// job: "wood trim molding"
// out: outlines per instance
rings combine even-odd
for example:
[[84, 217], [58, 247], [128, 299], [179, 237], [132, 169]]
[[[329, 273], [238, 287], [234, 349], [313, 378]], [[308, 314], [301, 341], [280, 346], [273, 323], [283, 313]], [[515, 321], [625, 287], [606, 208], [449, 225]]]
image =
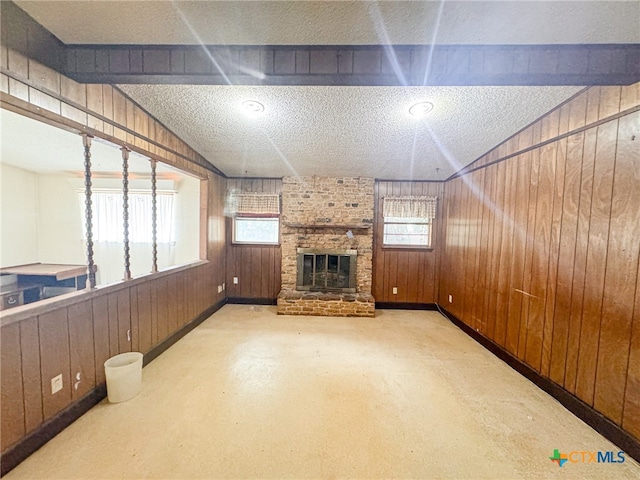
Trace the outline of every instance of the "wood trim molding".
[[428, 311], [437, 310], [437, 305], [434, 303], [417, 303], [395, 302], [376, 302], [375, 307], [377, 309], [392, 309], [415, 310], [426, 310]]
[[[77, 401], [73, 403], [36, 429], [31, 432], [5, 451], [0, 457], [0, 477], [5, 475], [63, 430], [105, 398], [107, 393], [106, 385], [103, 383], [98, 385]], [[147, 365], [179, 340], [226, 304], [226, 299], [211, 306], [182, 328], [154, 347], [144, 355], [143, 364]]]
[[597, 411], [549, 379], [541, 375], [535, 370], [512, 355], [498, 345], [463, 322], [445, 309], [438, 307], [439, 311], [455, 325], [477, 342], [516, 371], [557, 400], [573, 414], [617, 446], [635, 460], [640, 462], [640, 441]]

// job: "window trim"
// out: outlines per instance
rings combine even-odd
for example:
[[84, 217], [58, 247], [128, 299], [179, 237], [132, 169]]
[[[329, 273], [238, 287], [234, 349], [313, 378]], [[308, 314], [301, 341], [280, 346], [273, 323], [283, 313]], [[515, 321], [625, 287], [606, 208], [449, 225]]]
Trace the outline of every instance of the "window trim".
[[[279, 246], [280, 244], [281, 230], [280, 215], [247, 214], [237, 214], [232, 217], [232, 224], [231, 228], [232, 238], [232, 244], [240, 246]], [[262, 221], [267, 220], [277, 220], [278, 230], [277, 234], [278, 238], [275, 242], [240, 241], [236, 239], [236, 219], [246, 219]]]

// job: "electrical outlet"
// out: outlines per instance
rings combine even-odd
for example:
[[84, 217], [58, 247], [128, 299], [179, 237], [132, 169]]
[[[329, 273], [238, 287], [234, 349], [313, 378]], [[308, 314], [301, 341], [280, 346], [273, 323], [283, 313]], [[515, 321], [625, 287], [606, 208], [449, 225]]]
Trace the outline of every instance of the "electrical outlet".
[[224, 291], [226, 289], [226, 285], [224, 282], [222, 285], [222, 290]]
[[449, 295], [448, 298], [449, 303], [453, 303], [453, 296], [451, 295]]
[[393, 287], [392, 289], [392, 293], [395, 295], [399, 294], [398, 293], [398, 291], [397, 287]]
[[238, 284], [238, 277], [233, 277], [233, 284]]
[[222, 285], [218, 285], [217, 289], [218, 293], [221, 293], [222, 291]]
[[52, 378], [51, 381], [51, 389], [52, 395], [63, 389], [63, 384], [62, 373], [57, 376]]

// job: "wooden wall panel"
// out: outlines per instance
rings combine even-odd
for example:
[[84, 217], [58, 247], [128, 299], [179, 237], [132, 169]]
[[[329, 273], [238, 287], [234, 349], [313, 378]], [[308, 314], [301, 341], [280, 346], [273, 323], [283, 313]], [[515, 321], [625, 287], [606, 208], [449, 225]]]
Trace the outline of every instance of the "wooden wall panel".
[[557, 144], [549, 144], [540, 150], [535, 228], [533, 233], [534, 239], [534, 249], [532, 265], [528, 317], [528, 325], [527, 342], [525, 348], [525, 360], [538, 371], [541, 370], [543, 355], [543, 347], [544, 335], [552, 332], [552, 326], [545, 328], [545, 294], [548, 276], [548, 264], [550, 245], [550, 228], [553, 205], [553, 193], [555, 177], [555, 165], [557, 149]]
[[584, 138], [584, 134], [580, 133], [568, 138], [566, 165], [564, 180], [563, 196], [555, 201], [557, 207], [562, 201], [562, 214], [560, 238], [558, 249], [557, 280], [557, 287], [553, 314], [555, 318], [550, 363], [549, 377], [555, 382], [562, 385], [564, 383], [571, 304], [575, 254], [577, 243], [576, 235], [578, 220], [578, 212], [580, 196], [580, 184]]
[[74, 400], [80, 398], [96, 386], [95, 378], [96, 370], [95, 362], [94, 335], [92, 317], [92, 300], [88, 300], [68, 307], [69, 341], [70, 355], [71, 392]]
[[574, 275], [572, 287], [571, 307], [568, 336], [564, 387], [571, 393], [575, 394], [582, 327], [582, 317], [585, 289], [587, 262], [588, 244], [593, 186], [597, 129], [591, 129], [584, 132], [585, 138], [582, 156], [582, 164], [580, 186], [580, 194], [576, 240], [576, 251], [574, 263]]
[[[71, 391], [70, 362], [69, 333], [67, 315], [67, 307], [39, 316], [39, 333], [41, 368], [43, 405], [44, 420], [47, 420], [64, 408], [70, 403], [72, 398]], [[54, 394], [52, 394], [51, 380], [58, 375], [62, 375], [62, 389]]]
[[143, 284], [131, 289], [131, 296], [132, 302], [137, 302], [138, 338], [138, 351], [145, 353], [152, 347], [153, 341], [151, 307], [151, 303], [150, 284]]
[[[158, 305], [159, 301], [158, 297], [157, 292], [160, 282], [154, 282], [149, 284], [150, 294], [151, 319], [152, 333], [152, 345], [157, 345], [160, 339], [159, 336], [159, 320]], [[203, 278], [199, 280], [198, 285], [206, 280]]]
[[[636, 286], [632, 330], [629, 352], [628, 370], [626, 382], [626, 388], [625, 392], [622, 427], [637, 438], [640, 438], [640, 281], [636, 281]], [[639, 254], [638, 269], [640, 275], [640, 256]]]
[[186, 303], [184, 300], [184, 292], [185, 288], [184, 281], [184, 276], [182, 272], [181, 272], [176, 275], [176, 277], [174, 301], [176, 305], [176, 329], [180, 328], [184, 324], [184, 320], [186, 317]]
[[632, 138], [638, 135], [640, 123], [640, 111], [620, 119], [618, 131], [611, 208], [610, 234], [608, 243], [601, 326], [597, 367], [594, 407], [620, 425], [622, 416], [633, 312], [633, 301], [638, 273], [638, 259], [640, 248], [640, 140]]
[[94, 335], [95, 369], [95, 378], [96, 384], [101, 384], [105, 382], [104, 363], [110, 356], [109, 323], [108, 296], [101, 296], [93, 299], [92, 304], [92, 312]]
[[131, 315], [130, 294], [129, 289], [122, 289], [117, 294], [117, 314], [118, 336], [118, 353], [128, 352], [131, 351]]
[[611, 206], [617, 125], [617, 120], [598, 127], [593, 189], [588, 240], [588, 247], [581, 330], [575, 394], [588, 404], [593, 406], [593, 399], [602, 309], [605, 271]]
[[[556, 317], [555, 312], [556, 291], [558, 284], [558, 275], [564, 276], [564, 272], [558, 274], [558, 259], [560, 244], [561, 226], [563, 210], [563, 202], [565, 182], [566, 158], [566, 139], [560, 139], [557, 143], [555, 166], [553, 196], [552, 200], [553, 204], [550, 227], [548, 268], [545, 309], [545, 323], [541, 371], [544, 376], [548, 376], [551, 362], [551, 354]], [[562, 113], [568, 110], [565, 105], [560, 111], [562, 120]]]
[[[227, 231], [227, 259], [226, 278], [219, 284], [226, 283], [226, 296], [233, 298], [275, 300], [281, 288], [281, 249], [279, 245], [243, 245], [233, 244], [232, 237], [232, 218], [226, 217]], [[227, 192], [282, 193], [282, 180], [271, 178], [229, 178], [226, 187]], [[238, 277], [238, 284], [233, 283], [233, 277]]]
[[129, 294], [130, 302], [130, 313], [131, 325], [130, 334], [127, 339], [131, 338], [129, 344], [130, 346], [130, 351], [140, 351], [140, 323], [138, 304], [136, 291], [139, 286], [130, 288]]
[[178, 317], [178, 310], [179, 298], [177, 290], [178, 286], [178, 275], [173, 275], [167, 279], [168, 285], [168, 303], [167, 307], [168, 325], [169, 332], [175, 331], [179, 328]]
[[[422, 304], [435, 303], [438, 286], [436, 279], [438, 242], [444, 240], [440, 230], [444, 226], [440, 220], [444, 206], [442, 201], [444, 186], [443, 182], [376, 181], [374, 188], [374, 245], [372, 294], [377, 302]], [[432, 237], [432, 250], [382, 248], [383, 231], [382, 202], [385, 195], [421, 195], [438, 196], [439, 202], [437, 209], [437, 217], [434, 223]], [[393, 287], [398, 287], [398, 295], [393, 294]]]
[[119, 349], [118, 307], [118, 296], [117, 292], [112, 292], [107, 297], [109, 336], [109, 356], [113, 356], [121, 353]]
[[1, 389], [0, 394], [1, 402], [0, 413], [2, 417], [2, 428], [0, 432], [1, 447], [3, 451], [22, 437], [25, 433], [25, 423], [24, 396], [22, 374], [22, 365], [20, 341], [20, 326], [16, 324], [2, 326], [0, 333], [0, 375]]
[[25, 432], [29, 432], [42, 423], [43, 419], [43, 414], [41, 370], [41, 366], [39, 344], [38, 319], [35, 317], [20, 322], [20, 332], [22, 363], [22, 376], [24, 396]]
[[[440, 277], [439, 303], [467, 324], [604, 415], [635, 437], [640, 439], [640, 371], [640, 271], [640, 176], [638, 130], [640, 123], [640, 84], [628, 87], [597, 87], [587, 90], [516, 135], [519, 143], [499, 146], [476, 163], [485, 167], [447, 182], [444, 211], [447, 230], [440, 261], [445, 269]], [[479, 289], [465, 289], [464, 273], [475, 279]], [[478, 220], [482, 222], [479, 246], [473, 227]], [[459, 305], [455, 298], [462, 292], [468, 297]], [[449, 295], [454, 294], [454, 303], [448, 304]], [[507, 152], [513, 156], [501, 160]], [[473, 192], [480, 186], [482, 194]]]

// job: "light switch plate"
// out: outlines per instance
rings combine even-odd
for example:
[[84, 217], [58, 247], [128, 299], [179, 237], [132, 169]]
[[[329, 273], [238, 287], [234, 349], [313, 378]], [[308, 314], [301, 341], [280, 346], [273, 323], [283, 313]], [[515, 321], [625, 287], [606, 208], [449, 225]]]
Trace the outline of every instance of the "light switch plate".
[[234, 284], [238, 284], [238, 277], [233, 277], [233, 282]]
[[397, 295], [398, 291], [397, 287], [393, 287], [392, 289], [392, 293], [395, 295]]

